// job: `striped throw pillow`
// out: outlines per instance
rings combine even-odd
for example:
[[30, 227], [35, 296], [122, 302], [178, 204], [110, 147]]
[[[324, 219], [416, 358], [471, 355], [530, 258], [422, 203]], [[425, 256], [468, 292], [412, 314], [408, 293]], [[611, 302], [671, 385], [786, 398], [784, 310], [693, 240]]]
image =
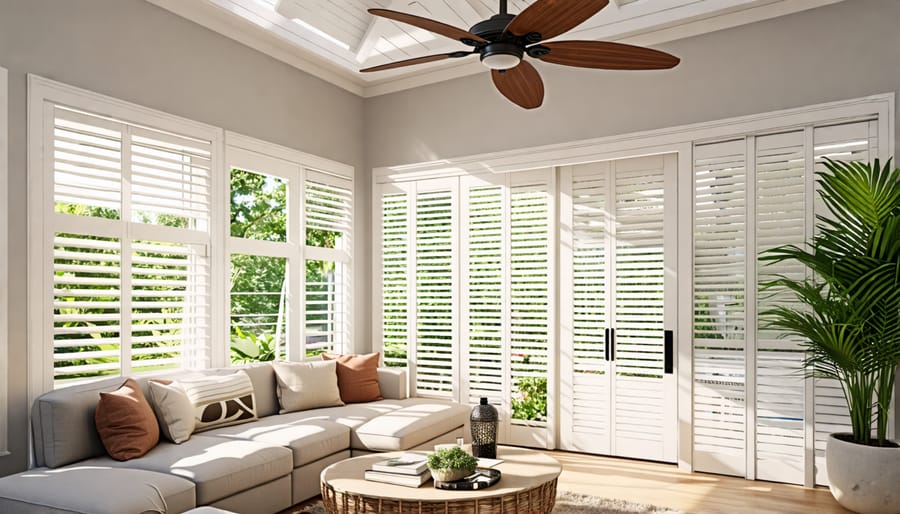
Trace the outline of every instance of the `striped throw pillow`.
[[178, 380], [178, 384], [183, 390], [194, 407], [194, 433], [219, 427], [244, 423], [258, 419], [256, 411], [256, 405], [253, 387], [249, 377], [242, 369], [235, 373], [227, 375], [190, 378]]

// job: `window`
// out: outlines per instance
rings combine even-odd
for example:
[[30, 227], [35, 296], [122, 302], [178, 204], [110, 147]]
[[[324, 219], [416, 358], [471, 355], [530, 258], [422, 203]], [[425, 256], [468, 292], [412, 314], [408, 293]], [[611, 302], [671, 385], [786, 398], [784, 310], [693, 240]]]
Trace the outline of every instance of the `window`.
[[177, 368], [223, 366], [231, 361], [285, 358], [300, 360], [326, 351], [343, 352], [351, 348], [352, 167], [256, 140], [29, 75], [29, 262], [29, 318], [29, 400], [52, 388], [100, 378]]
[[53, 321], [46, 327], [47, 340], [52, 340], [53, 382], [55, 386], [101, 377], [180, 367], [209, 366], [210, 294], [210, 195], [212, 140], [148, 128], [137, 124], [48, 102], [44, 107], [44, 141], [52, 151], [43, 156], [48, 200], [42, 207], [44, 243], [49, 246], [48, 259], [52, 304], [45, 304], [43, 314]]
[[[8, 360], [7, 356], [8, 346], [8, 240], [8, 200], [4, 200], [4, 204], [0, 208], [0, 456], [7, 454], [7, 420]], [[7, 70], [0, 66], [0, 191], [4, 194], [8, 194], [8, 91]]]
[[346, 170], [338, 168], [332, 173], [305, 168], [306, 155], [281, 148], [274, 152], [271, 145], [260, 145], [246, 138], [231, 138], [226, 157], [230, 168], [230, 234], [228, 248], [231, 269], [230, 292], [230, 342], [232, 363], [287, 358], [297, 360], [314, 357], [324, 352], [344, 352], [350, 350], [350, 272], [352, 201], [352, 182]]

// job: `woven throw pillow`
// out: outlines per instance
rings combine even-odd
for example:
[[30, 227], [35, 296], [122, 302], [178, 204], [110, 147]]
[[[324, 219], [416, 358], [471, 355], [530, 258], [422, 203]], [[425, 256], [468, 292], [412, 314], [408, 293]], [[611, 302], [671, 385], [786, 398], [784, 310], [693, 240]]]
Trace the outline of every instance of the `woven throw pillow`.
[[345, 403], [358, 403], [383, 400], [378, 381], [377, 370], [381, 353], [373, 353], [360, 355], [336, 355], [322, 354], [323, 360], [335, 360], [337, 364], [337, 374], [341, 400]]
[[273, 364], [276, 377], [278, 399], [281, 406], [280, 413], [284, 413], [321, 407], [340, 406], [344, 404], [340, 396], [336, 368], [336, 361], [313, 361], [309, 362], [277, 362]]
[[193, 432], [199, 432], [219, 427], [244, 423], [258, 419], [255, 406], [255, 397], [253, 387], [249, 377], [244, 371], [240, 370], [235, 373], [226, 375], [185, 378], [177, 381], [178, 386], [182, 388], [193, 406], [194, 412], [194, 423]]
[[194, 413], [194, 406], [184, 390], [178, 383], [171, 380], [154, 379], [149, 381], [150, 397], [160, 423], [160, 428], [163, 436], [174, 443], [179, 444], [188, 440], [193, 432], [195, 424]]
[[159, 427], [155, 416], [151, 407], [145, 398], [139, 386], [134, 380], [129, 378], [117, 390], [110, 392], [102, 392], [95, 413], [95, 424], [101, 440], [107, 452], [113, 459], [123, 461], [143, 456], [159, 443]]

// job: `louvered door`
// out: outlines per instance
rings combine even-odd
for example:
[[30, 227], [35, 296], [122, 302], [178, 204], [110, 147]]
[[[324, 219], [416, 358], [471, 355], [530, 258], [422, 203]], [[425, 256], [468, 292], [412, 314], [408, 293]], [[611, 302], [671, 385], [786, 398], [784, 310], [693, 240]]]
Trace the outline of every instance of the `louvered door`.
[[415, 303], [416, 321], [412, 360], [413, 391], [416, 395], [447, 398], [456, 398], [458, 383], [458, 354], [453, 345], [457, 341], [458, 325], [457, 241], [458, 227], [457, 217], [458, 188], [457, 179], [439, 180], [421, 181], [416, 184], [415, 204]]
[[675, 276], [665, 270], [674, 268], [676, 237], [674, 207], [676, 160], [673, 154], [580, 165], [564, 170], [563, 185], [568, 188], [563, 211], [570, 219], [570, 243], [563, 243], [563, 273], [573, 302], [564, 308], [562, 375], [573, 379], [562, 387], [562, 442], [567, 449], [672, 462], [676, 457], [676, 389], [674, 374]]
[[823, 457], [828, 434], [849, 430], [846, 405], [839, 384], [829, 380], [804, 381], [802, 365], [804, 354], [800, 341], [766, 327], [765, 311], [774, 306], [790, 305], [795, 296], [780, 288], [760, 290], [757, 284], [782, 276], [802, 279], [808, 270], [794, 261], [763, 265], [758, 260], [759, 253], [780, 245], [802, 245], [814, 232], [814, 216], [828, 212], [814, 193], [814, 171], [822, 171], [822, 158], [867, 161], [877, 156], [877, 121], [869, 120], [819, 127], [810, 127], [694, 146], [694, 303], [693, 466], [695, 470], [800, 484], [828, 484]]

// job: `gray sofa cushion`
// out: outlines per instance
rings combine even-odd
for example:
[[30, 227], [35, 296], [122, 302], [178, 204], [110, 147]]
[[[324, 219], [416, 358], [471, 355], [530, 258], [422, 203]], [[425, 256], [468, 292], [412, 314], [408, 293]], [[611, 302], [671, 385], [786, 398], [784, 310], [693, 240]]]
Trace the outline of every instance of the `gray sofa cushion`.
[[[32, 425], [35, 453], [35, 465], [53, 468], [62, 466], [88, 458], [106, 454], [95, 427], [94, 416], [101, 392], [108, 392], [117, 389], [126, 379], [118, 377], [48, 392], [37, 399], [32, 410]], [[149, 393], [146, 378], [138, 380], [146, 397]]]
[[427, 441], [464, 425], [471, 409], [467, 406], [445, 401], [421, 398], [402, 399], [403, 407], [374, 418], [355, 428], [354, 449], [381, 451], [396, 451], [415, 447]]
[[325, 420], [305, 420], [297, 412], [283, 415], [271, 416], [249, 424], [226, 427], [209, 431], [202, 435], [257, 441], [287, 447], [293, 452], [293, 466], [298, 467], [349, 448], [350, 440], [350, 429], [341, 424]]
[[117, 469], [106, 466], [75, 465], [56, 469], [38, 468], [0, 479], [0, 512], [7, 514], [68, 513], [99, 514], [137, 514], [150, 512], [171, 513], [183, 512], [195, 507], [195, 487], [192, 482], [175, 476], [135, 469]]
[[257, 442], [196, 435], [189, 440], [179, 445], [164, 442], [142, 457], [124, 462], [115, 461], [107, 457], [90, 459], [81, 464], [93, 466], [106, 466], [142, 469], [175, 475], [191, 480], [195, 484], [197, 504], [210, 504], [221, 499], [290, 474], [293, 468], [292, 452], [284, 447]]

